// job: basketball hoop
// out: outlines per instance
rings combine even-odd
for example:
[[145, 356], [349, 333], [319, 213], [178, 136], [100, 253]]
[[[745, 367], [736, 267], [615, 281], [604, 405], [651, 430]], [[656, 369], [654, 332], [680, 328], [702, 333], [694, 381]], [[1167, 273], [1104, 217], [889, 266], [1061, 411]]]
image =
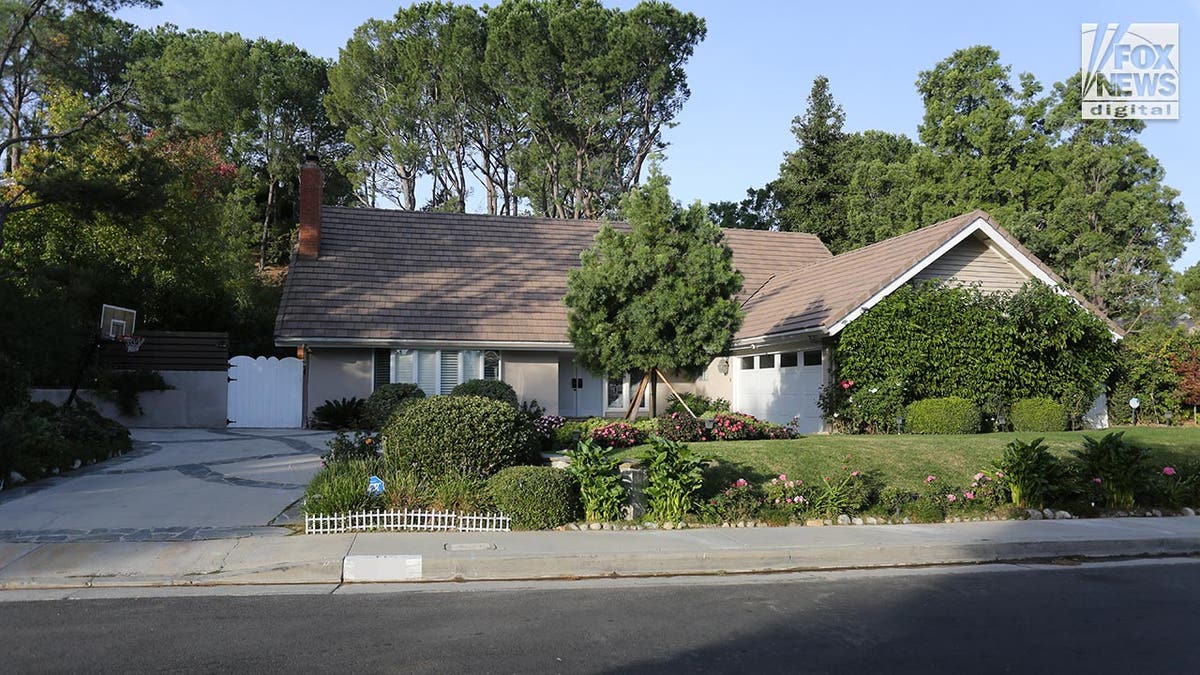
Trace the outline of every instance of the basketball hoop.
[[133, 353], [138, 352], [145, 340], [145, 337], [133, 335], [119, 335], [115, 339], [124, 345], [125, 349], [128, 353]]

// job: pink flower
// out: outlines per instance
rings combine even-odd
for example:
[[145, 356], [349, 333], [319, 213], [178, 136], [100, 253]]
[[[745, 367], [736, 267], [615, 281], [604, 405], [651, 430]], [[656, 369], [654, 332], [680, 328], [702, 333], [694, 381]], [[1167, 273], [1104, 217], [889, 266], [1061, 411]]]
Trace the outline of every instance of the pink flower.
[[1004, 474], [1002, 472], [998, 471], [996, 473], [997, 478], [1003, 478], [1004, 476]]
[[856, 470], [854, 471], [852, 471], [850, 475], [853, 477], [856, 477], [860, 475], [860, 472]]
[[926, 484], [934, 482], [936, 480], [936, 476], [932, 475], [927, 475], [927, 476], [925, 480]]
[[977, 482], [984, 479], [985, 478], [985, 474], [981, 472], [978, 472], [973, 478], [973, 480]]
[[964, 493], [964, 497], [969, 500], [974, 500], [975, 496], [974, 492], [968, 491]]
[[1167, 466], [1163, 468], [1162, 473], [1167, 476], [1172, 476], [1176, 475], [1176, 471], [1172, 466]]
[[787, 477], [785, 474], [781, 474], [778, 476], [778, 480], [783, 481], [787, 481]]
[[853, 382], [849, 380], [843, 380], [841, 383], [842, 389], [847, 390], [853, 386]]
[[947, 501], [950, 502], [955, 502], [957, 499], [956, 495], [952, 493], [951, 493], [947, 495]]
[[1091, 480], [1096, 484], [1102, 484], [1102, 479], [1099, 477], [1095, 477]]
[[737, 487], [742, 487], [748, 485], [747, 481], [743, 478], [739, 478], [735, 483], [736, 488]]

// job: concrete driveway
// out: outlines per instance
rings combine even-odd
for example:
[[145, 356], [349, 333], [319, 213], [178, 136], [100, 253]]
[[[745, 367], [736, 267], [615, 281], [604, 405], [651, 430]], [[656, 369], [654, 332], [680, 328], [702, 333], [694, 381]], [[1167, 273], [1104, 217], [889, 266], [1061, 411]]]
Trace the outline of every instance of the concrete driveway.
[[164, 429], [134, 429], [135, 451], [129, 454], [65, 476], [0, 493], [0, 541], [150, 541], [205, 539], [260, 535], [284, 535], [287, 529], [267, 526], [301, 497], [307, 483], [320, 467], [320, 457], [331, 434], [306, 430], [250, 429], [224, 430]]

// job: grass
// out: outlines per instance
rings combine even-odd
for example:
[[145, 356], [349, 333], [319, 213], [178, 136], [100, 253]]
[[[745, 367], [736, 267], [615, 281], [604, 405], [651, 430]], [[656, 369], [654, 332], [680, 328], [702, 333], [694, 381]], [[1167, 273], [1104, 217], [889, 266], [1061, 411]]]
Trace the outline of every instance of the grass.
[[[782, 474], [812, 483], [841, 472], [844, 465], [850, 470], [878, 471], [888, 484], [917, 489], [931, 473], [946, 485], [969, 485], [975, 472], [990, 470], [991, 462], [999, 457], [1007, 443], [1017, 438], [1027, 441], [1042, 436], [1053, 453], [1068, 458], [1071, 449], [1080, 448], [1085, 435], [1099, 436], [1105, 431], [1048, 433], [1001, 433], [970, 435], [815, 435], [798, 439], [693, 443], [691, 449], [714, 457], [720, 462], [711, 480], [728, 483], [742, 477], [751, 482], [763, 482]], [[1164, 465], [1200, 460], [1200, 428], [1128, 427], [1114, 431], [1125, 431], [1125, 440], [1148, 447], [1152, 463]], [[641, 446], [622, 451], [622, 456], [641, 456]]]

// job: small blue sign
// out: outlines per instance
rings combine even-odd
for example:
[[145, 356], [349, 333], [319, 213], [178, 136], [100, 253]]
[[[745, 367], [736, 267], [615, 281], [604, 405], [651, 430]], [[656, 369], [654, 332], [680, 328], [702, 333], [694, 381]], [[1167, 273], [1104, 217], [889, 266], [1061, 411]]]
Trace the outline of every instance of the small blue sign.
[[383, 480], [376, 476], [372, 475], [369, 479], [367, 491], [369, 495], [382, 495], [385, 489], [385, 485]]

